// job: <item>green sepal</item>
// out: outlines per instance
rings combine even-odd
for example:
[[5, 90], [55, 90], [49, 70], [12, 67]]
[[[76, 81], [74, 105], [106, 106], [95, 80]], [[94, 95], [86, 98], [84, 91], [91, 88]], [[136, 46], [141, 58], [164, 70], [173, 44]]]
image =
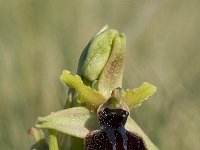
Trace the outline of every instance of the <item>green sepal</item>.
[[114, 89], [118, 87], [122, 87], [122, 81], [124, 69], [125, 59], [126, 43], [126, 39], [124, 34], [120, 34], [115, 37], [112, 48], [112, 51], [109, 58], [104, 67], [98, 81], [98, 91], [103, 94], [106, 98], [109, 98], [111, 93]]
[[78, 74], [82, 76], [86, 79], [90, 81], [93, 81], [99, 78], [99, 76], [101, 73], [109, 57], [112, 50], [113, 41], [118, 34], [117, 30], [111, 29], [110, 30], [108, 26], [105, 26], [93, 37], [83, 51], [80, 58], [79, 63], [78, 70]]
[[37, 121], [36, 122], [36, 127], [41, 128], [53, 129], [61, 132], [66, 134], [81, 138], [83, 138], [92, 130], [97, 129], [98, 125], [96, 113], [89, 111], [90, 110], [84, 107], [74, 107], [68, 109], [57, 111], [59, 112], [52, 113], [49, 115], [45, 117], [38, 117]]
[[159, 150], [154, 144], [143, 131], [137, 123], [130, 117], [128, 117], [127, 122], [125, 126], [126, 129], [131, 132], [143, 138], [145, 144], [147, 148], [147, 150]]

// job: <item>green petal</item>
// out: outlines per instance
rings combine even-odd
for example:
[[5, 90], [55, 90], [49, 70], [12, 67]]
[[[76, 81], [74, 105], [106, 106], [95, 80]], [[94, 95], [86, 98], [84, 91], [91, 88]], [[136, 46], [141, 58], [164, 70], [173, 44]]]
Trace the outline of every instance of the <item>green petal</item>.
[[127, 130], [143, 138], [143, 139], [145, 143], [145, 146], [146, 144], [148, 150], [158, 150], [158, 149], [147, 136], [142, 130], [136, 122], [130, 117], [129, 116], [127, 122], [125, 126]]
[[98, 122], [97, 120], [96, 113], [92, 112], [90, 112], [87, 108], [83, 107], [73, 107], [75, 108], [71, 108], [59, 111], [51, 114], [45, 117], [39, 117], [36, 122], [36, 127], [41, 128], [53, 129], [76, 137], [83, 138], [89, 133], [89, 131], [99, 128]]
[[70, 88], [74, 88], [78, 94], [78, 98], [79, 102], [86, 104], [90, 109], [92, 109], [96, 110], [99, 106], [100, 105], [104, 102], [105, 102], [106, 98], [100, 93], [94, 89], [91, 88], [91, 87], [84, 85], [82, 80], [81, 79], [78, 75], [73, 76], [69, 71], [66, 70], [65, 69], [60, 77], [60, 81], [61, 79], [62, 83], [70, 87]]
[[127, 105], [131, 108], [132, 107], [136, 107], [140, 106], [143, 101], [148, 99], [149, 97], [150, 96], [156, 92], [156, 87], [146, 82], [144, 83], [143, 84], [143, 85], [139, 87], [132, 90], [127, 89], [125, 93], [125, 101]]
[[99, 78], [98, 85], [98, 91], [100, 91], [105, 96], [108, 98], [110, 97], [110, 93], [116, 88], [118, 87], [122, 87], [122, 80], [124, 68], [125, 60], [125, 55], [126, 47], [125, 49], [126, 39], [124, 34], [120, 34], [118, 35], [117, 35], [113, 43], [112, 51], [106, 64]]

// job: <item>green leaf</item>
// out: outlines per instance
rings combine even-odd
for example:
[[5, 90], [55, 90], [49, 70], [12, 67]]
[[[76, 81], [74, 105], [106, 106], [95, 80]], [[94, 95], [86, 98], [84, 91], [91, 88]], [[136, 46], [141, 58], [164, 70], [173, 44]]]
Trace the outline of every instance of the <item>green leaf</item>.
[[126, 47], [125, 49], [126, 39], [124, 34], [120, 34], [118, 35], [117, 35], [113, 43], [112, 51], [107, 62], [106, 63], [104, 68], [99, 78], [98, 85], [98, 91], [103, 94], [106, 98], [109, 98], [111, 93], [114, 89], [118, 87], [122, 87], [122, 81], [124, 68], [125, 60], [125, 55]]
[[143, 85], [139, 87], [132, 90], [127, 89], [125, 93], [125, 100], [126, 104], [130, 107], [129, 108], [133, 107], [137, 107], [140, 106], [143, 101], [148, 99], [149, 97], [150, 96], [156, 92], [156, 87], [146, 82], [144, 83], [143, 84]]
[[84, 103], [85, 104], [91, 109], [96, 110], [102, 103], [106, 101], [106, 99], [102, 94], [88, 86], [84, 85], [82, 80], [81, 79], [78, 75], [73, 76], [69, 71], [66, 70], [65, 69], [60, 77], [60, 81], [61, 79], [62, 83], [70, 87], [70, 88], [74, 88], [78, 94], [78, 99], [80, 103]]
[[[42, 128], [53, 129], [61, 132], [66, 134], [81, 138], [85, 138], [86, 135], [91, 131], [97, 130], [101, 128], [100, 127], [97, 118], [96, 112], [92, 112], [87, 109], [88, 108], [82, 107], [73, 107], [75, 108], [71, 108], [53, 113], [45, 117], [39, 117], [36, 123], [36, 127]], [[150, 140], [142, 130], [135, 122], [131, 117], [129, 117], [125, 126], [127, 130], [143, 138], [147, 147], [148, 147], [148, 150], [157, 150], [157, 148]]]
[[39, 117], [36, 122], [36, 127], [40, 128], [44, 128], [53, 129], [76, 137], [83, 138], [92, 130], [97, 129], [99, 125], [97, 120], [96, 113], [89, 111], [87, 108], [83, 107], [73, 107], [75, 108], [71, 108], [59, 111], [51, 114], [45, 117]]

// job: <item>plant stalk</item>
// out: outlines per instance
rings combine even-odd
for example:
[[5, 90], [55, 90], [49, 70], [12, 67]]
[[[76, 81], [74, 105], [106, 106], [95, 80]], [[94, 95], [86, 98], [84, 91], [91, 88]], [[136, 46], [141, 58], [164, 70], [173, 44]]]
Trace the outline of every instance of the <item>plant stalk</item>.
[[58, 143], [56, 135], [57, 132], [54, 130], [50, 129], [48, 130], [49, 134], [49, 150], [59, 150]]

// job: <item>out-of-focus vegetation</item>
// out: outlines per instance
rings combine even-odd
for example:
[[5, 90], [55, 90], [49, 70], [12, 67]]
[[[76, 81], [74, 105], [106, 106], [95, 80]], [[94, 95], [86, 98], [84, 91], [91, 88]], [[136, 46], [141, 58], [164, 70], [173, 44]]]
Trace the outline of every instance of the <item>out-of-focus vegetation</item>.
[[108, 24], [113, 28], [125, 33], [127, 37], [127, 56], [124, 80], [124, 88], [130, 87], [135, 88], [145, 81], [152, 83], [157, 86], [157, 94], [152, 97], [140, 107], [132, 110], [132, 116], [160, 149], [165, 150], [187, 150], [189, 149], [198, 150], [200, 146], [200, 121], [199, 117], [200, 113], [200, 91], [200, 44], [199, 40], [200, 34], [200, 0], [139, 0], [93, 0], [75, 1], [60, 0], [56, 1], [50, 0], [0, 0], [0, 146], [2, 150], [27, 149], [34, 142], [27, 134], [27, 129], [33, 125], [38, 116], [44, 116], [63, 107], [67, 93], [67, 90], [62, 85], [59, 80], [59, 76], [63, 69], [69, 69], [75, 74], [79, 57], [84, 47], [91, 37], [104, 25]]

